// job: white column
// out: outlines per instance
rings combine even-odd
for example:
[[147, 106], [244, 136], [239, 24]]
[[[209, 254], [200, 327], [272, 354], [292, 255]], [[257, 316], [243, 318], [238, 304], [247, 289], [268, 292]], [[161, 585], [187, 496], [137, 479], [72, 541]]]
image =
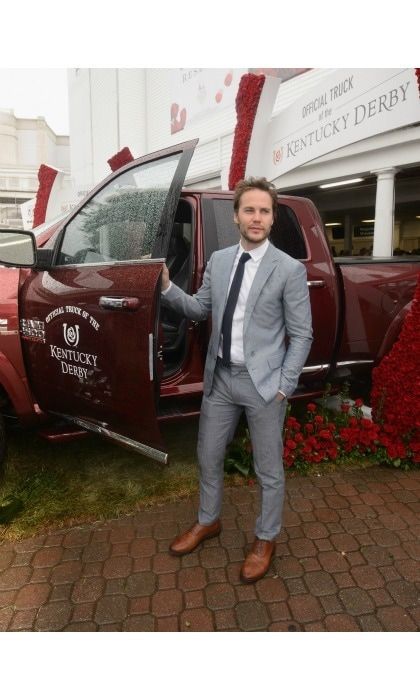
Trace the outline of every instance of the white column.
[[373, 171], [377, 176], [377, 182], [375, 212], [374, 238], [373, 245], [373, 257], [385, 257], [392, 256], [393, 246], [394, 210], [394, 180], [397, 169], [393, 168], [389, 168]]

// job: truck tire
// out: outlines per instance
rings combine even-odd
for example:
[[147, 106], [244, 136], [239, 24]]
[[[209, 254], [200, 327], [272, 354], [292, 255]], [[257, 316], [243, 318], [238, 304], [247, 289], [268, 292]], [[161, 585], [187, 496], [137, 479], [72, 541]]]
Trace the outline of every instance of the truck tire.
[[5, 462], [7, 448], [6, 450], [6, 434], [4, 420], [0, 414], [0, 484], [4, 476]]

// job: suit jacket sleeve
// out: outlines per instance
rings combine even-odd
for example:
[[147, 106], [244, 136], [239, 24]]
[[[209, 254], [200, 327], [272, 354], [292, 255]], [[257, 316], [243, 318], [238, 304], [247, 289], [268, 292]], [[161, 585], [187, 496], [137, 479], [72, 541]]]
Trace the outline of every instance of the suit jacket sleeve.
[[213, 260], [213, 255], [212, 255], [204, 273], [203, 282], [196, 294], [192, 295], [187, 294], [179, 287], [172, 282], [171, 286], [167, 293], [161, 296], [162, 304], [171, 308], [180, 314], [192, 320], [200, 321], [206, 319], [211, 311], [212, 306], [211, 297], [211, 272]]
[[283, 293], [283, 303], [285, 322], [289, 343], [282, 368], [279, 390], [287, 396], [291, 395], [295, 389], [311, 347], [313, 337], [312, 330], [311, 308], [307, 284], [307, 278], [305, 266], [298, 262], [298, 268], [292, 269], [288, 276]]

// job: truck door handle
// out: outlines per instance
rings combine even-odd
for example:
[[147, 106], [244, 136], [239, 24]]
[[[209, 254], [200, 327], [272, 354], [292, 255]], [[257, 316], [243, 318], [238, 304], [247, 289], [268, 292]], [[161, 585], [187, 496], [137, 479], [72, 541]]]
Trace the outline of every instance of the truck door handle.
[[113, 310], [132, 311], [137, 310], [140, 304], [140, 300], [135, 297], [110, 297], [102, 296], [99, 300], [99, 306], [105, 309]]
[[312, 280], [307, 282], [307, 286], [310, 287], [325, 287], [325, 281], [323, 280]]

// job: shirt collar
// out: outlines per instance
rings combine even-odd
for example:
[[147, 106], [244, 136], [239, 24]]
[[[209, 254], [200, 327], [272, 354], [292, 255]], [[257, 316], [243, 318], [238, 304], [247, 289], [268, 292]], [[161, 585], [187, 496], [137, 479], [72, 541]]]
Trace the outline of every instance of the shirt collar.
[[249, 251], [245, 251], [240, 242], [239, 245], [239, 250], [238, 254], [240, 255], [244, 252], [248, 252], [251, 256], [251, 257], [255, 262], [259, 261], [263, 257], [267, 250], [269, 246], [269, 241], [267, 238], [261, 245]]

